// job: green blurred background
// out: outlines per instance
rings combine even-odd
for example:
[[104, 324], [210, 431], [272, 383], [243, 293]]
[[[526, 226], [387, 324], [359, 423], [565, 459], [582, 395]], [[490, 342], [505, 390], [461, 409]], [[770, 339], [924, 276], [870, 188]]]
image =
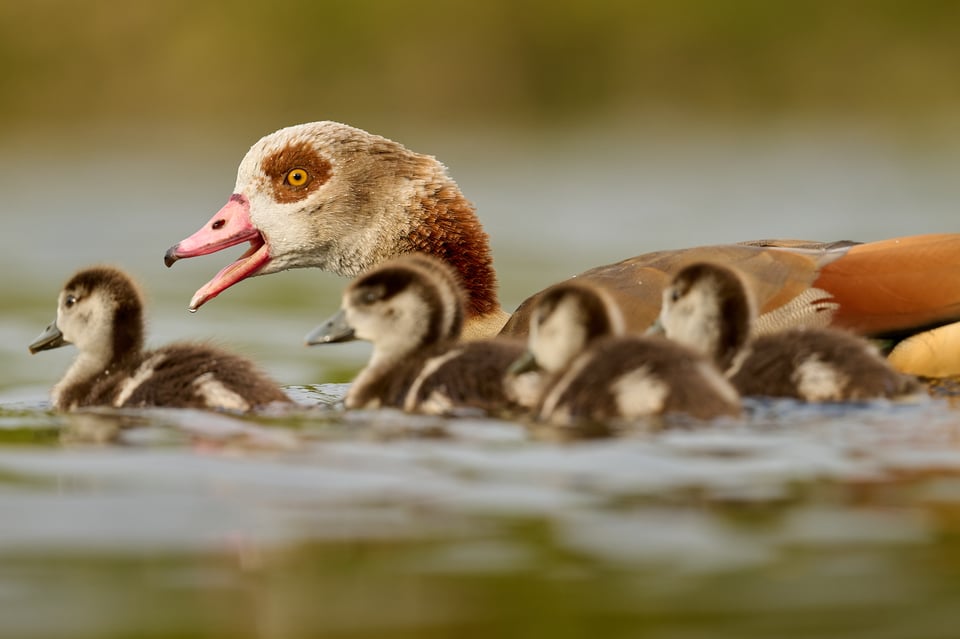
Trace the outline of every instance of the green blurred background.
[[274, 129], [281, 123], [337, 118], [371, 128], [482, 124], [537, 126], [613, 120], [621, 127], [648, 117], [734, 120], [801, 116], [880, 119], [895, 127], [926, 128], [953, 121], [960, 98], [960, 4], [949, 1], [802, 2], [794, 3], [741, 0], [486, 1], [288, 0], [282, 3], [169, 1], [148, 3], [41, 0], [37, 2], [4, 2], [0, 8], [0, 111], [3, 133], [124, 126]]

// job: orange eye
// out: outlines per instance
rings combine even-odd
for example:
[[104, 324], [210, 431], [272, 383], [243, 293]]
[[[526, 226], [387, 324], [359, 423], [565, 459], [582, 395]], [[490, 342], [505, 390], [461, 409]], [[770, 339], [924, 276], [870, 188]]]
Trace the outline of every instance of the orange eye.
[[296, 187], [304, 186], [309, 180], [309, 174], [305, 169], [299, 168], [294, 168], [287, 173], [284, 180], [288, 185]]

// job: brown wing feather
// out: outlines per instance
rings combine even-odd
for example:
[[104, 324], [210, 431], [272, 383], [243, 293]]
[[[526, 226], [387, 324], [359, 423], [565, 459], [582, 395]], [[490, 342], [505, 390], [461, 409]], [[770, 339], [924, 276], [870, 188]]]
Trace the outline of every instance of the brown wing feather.
[[[694, 261], [713, 261], [735, 267], [741, 272], [756, 301], [760, 315], [777, 310], [812, 287], [827, 291], [826, 299], [839, 306], [830, 323], [865, 335], [879, 337], [901, 337], [960, 319], [960, 234], [930, 234], [858, 244], [849, 241], [827, 243], [798, 240], [765, 240], [735, 245], [709, 246], [649, 253], [587, 271], [578, 276], [606, 289], [624, 312], [629, 332], [642, 332], [653, 322], [659, 312], [661, 291], [676, 271]], [[509, 335], [524, 335], [536, 295], [522, 303], [502, 331]]]
[[[707, 246], [645, 254], [589, 270], [575, 277], [601, 287], [609, 293], [623, 312], [629, 332], [643, 332], [651, 325], [659, 313], [662, 291], [678, 270], [694, 262], [712, 261], [734, 266], [742, 272], [762, 314], [779, 307], [809, 288], [821, 266], [842, 256], [849, 249], [847, 244], [788, 241], [790, 249], [781, 248], [769, 240], [760, 245], [747, 244]], [[530, 313], [536, 299], [536, 295], [522, 303], [503, 330], [504, 334], [521, 335], [526, 333]]]

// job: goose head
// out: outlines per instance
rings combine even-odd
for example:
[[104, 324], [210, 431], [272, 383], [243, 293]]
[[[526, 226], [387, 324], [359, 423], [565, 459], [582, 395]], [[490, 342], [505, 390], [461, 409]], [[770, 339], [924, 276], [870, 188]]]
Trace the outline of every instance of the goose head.
[[457, 270], [469, 292], [468, 313], [480, 315], [500, 311], [495, 292], [495, 277], [487, 239], [472, 208], [440, 162], [431, 156], [414, 153], [398, 143], [341, 123], [325, 121], [287, 127], [264, 137], [251, 147], [239, 166], [235, 188], [225, 205], [202, 228], [166, 251], [165, 262], [169, 266], [180, 259], [214, 253], [247, 242], [250, 248], [194, 294], [189, 306], [193, 310], [247, 277], [303, 267], [314, 267], [351, 277], [391, 258], [413, 251], [429, 252], [445, 260]]

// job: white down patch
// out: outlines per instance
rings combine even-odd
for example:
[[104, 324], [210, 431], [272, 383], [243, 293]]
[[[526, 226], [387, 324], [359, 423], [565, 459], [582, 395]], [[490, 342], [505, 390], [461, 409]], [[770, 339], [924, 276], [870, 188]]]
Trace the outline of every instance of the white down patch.
[[671, 299], [671, 289], [664, 290], [660, 321], [668, 338], [690, 347], [700, 353], [710, 356], [716, 351], [720, 338], [721, 325], [725, 320], [720, 313], [721, 302], [714, 287], [707, 286], [707, 282], [700, 281], [686, 292], [681, 298], [675, 301]]
[[535, 408], [539, 400], [543, 395], [549, 379], [542, 371], [531, 371], [516, 375], [508, 375], [504, 380], [504, 391], [507, 398], [519, 405], [529, 409]]
[[416, 407], [416, 411], [430, 415], [445, 415], [450, 413], [454, 410], [455, 405], [451, 398], [447, 395], [438, 390], [434, 390], [426, 400]]
[[113, 402], [114, 407], [123, 407], [136, 390], [146, 382], [153, 376], [157, 366], [165, 359], [165, 355], [161, 353], [157, 353], [142, 362], [133, 375], [126, 379], [120, 386], [119, 391]]
[[403, 409], [408, 412], [418, 411], [430, 414], [443, 414], [450, 411], [453, 407], [451, 399], [438, 391], [433, 391], [428, 399], [418, 406], [416, 399], [424, 382], [430, 377], [445, 363], [459, 356], [464, 351], [461, 349], [452, 349], [446, 353], [428, 360], [423, 366], [420, 373], [411, 385], [405, 397]]
[[194, 381], [193, 386], [209, 407], [241, 411], [248, 411], [250, 407], [249, 403], [240, 395], [226, 387], [211, 371], [198, 376]]
[[557, 304], [549, 315], [541, 322], [536, 317], [531, 321], [529, 345], [534, 357], [539, 365], [548, 372], [554, 373], [564, 370], [584, 348], [587, 340], [585, 313], [575, 297], [567, 295]]
[[843, 392], [849, 381], [847, 377], [831, 364], [823, 361], [814, 355], [805, 360], [798, 365], [793, 376], [800, 395], [808, 401], [839, 401], [843, 399]]
[[619, 377], [610, 385], [618, 411], [624, 418], [634, 418], [662, 413], [670, 390], [669, 385], [656, 376], [652, 375], [647, 367], [640, 367]]

